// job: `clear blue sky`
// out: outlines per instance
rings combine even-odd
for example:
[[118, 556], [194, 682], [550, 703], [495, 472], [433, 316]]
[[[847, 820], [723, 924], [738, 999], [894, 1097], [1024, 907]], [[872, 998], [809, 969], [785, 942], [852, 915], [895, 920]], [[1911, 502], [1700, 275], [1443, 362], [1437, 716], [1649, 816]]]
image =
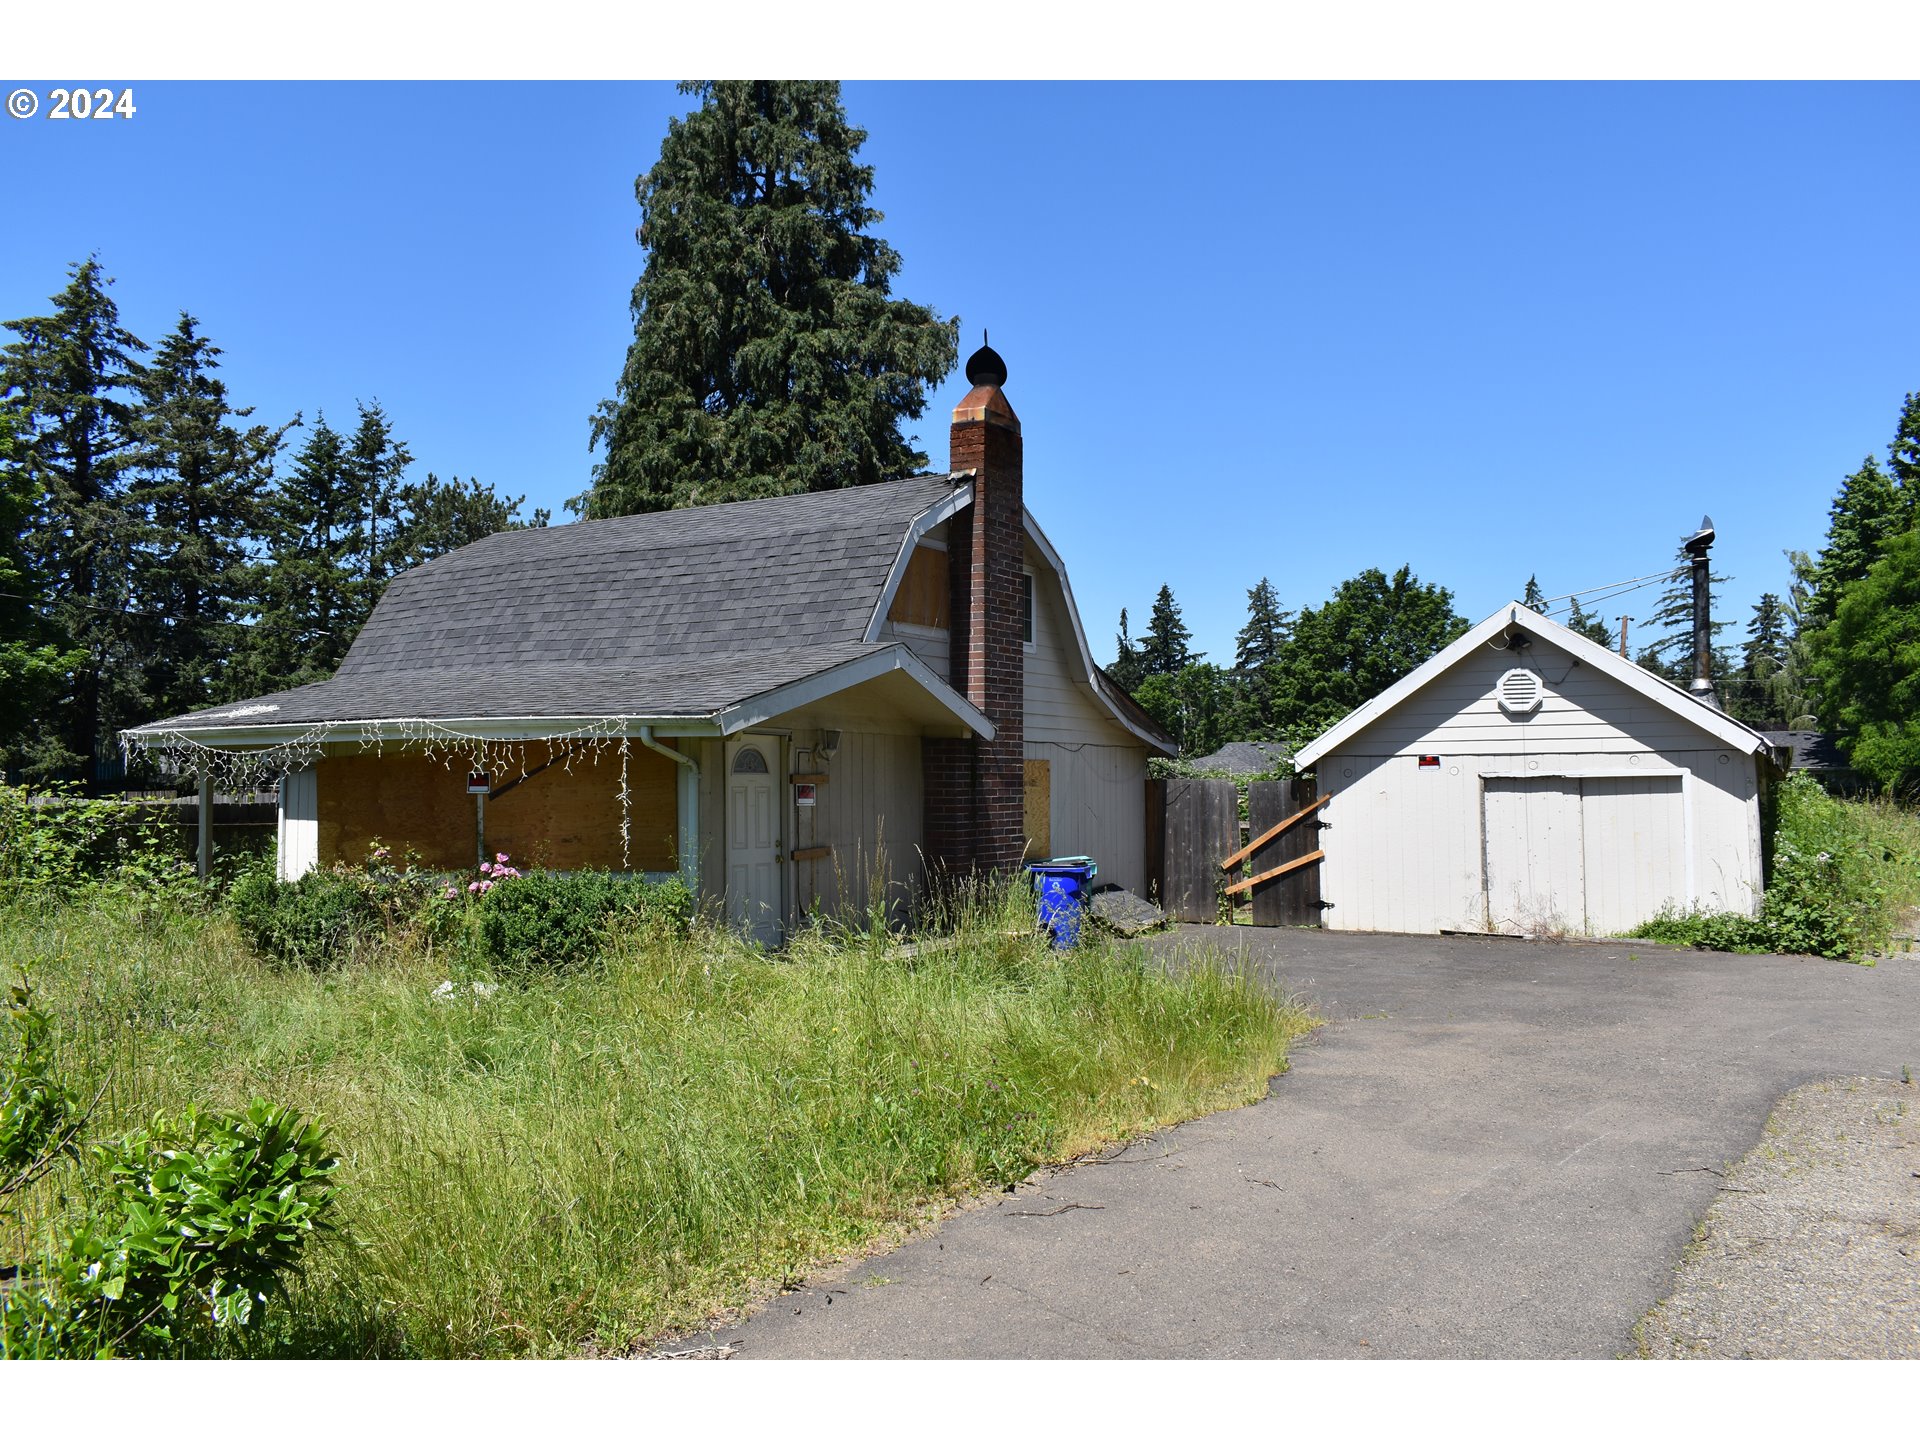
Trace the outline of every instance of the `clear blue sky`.
[[[906, 259], [896, 292], [963, 319], [963, 356], [990, 326], [1026, 429], [1028, 502], [1065, 555], [1101, 661], [1123, 604], [1140, 623], [1159, 583], [1171, 583], [1201, 648], [1226, 661], [1250, 585], [1268, 575], [1289, 607], [1316, 603], [1361, 567], [1409, 564], [1475, 620], [1518, 592], [1533, 571], [1551, 594], [1660, 569], [1704, 511], [1717, 521], [1730, 619], [1787, 580], [1782, 549], [1817, 547], [1839, 478], [1888, 442], [1903, 395], [1920, 383], [1920, 89], [1912, 85], [853, 84], [844, 101], [869, 138], [885, 235]], [[139, 84], [131, 122], [0, 121], [11, 203], [0, 237], [0, 313], [39, 314], [72, 260], [98, 250], [131, 328], [156, 341], [185, 307], [224, 349], [231, 388], [263, 418], [351, 418], [356, 399], [381, 399], [424, 470], [476, 477], [556, 511], [588, 483], [587, 415], [612, 390], [631, 331], [626, 297], [642, 263], [632, 185], [684, 101], [668, 84]], [[935, 466], [945, 464], [946, 415], [965, 386], [956, 373], [914, 428]]]

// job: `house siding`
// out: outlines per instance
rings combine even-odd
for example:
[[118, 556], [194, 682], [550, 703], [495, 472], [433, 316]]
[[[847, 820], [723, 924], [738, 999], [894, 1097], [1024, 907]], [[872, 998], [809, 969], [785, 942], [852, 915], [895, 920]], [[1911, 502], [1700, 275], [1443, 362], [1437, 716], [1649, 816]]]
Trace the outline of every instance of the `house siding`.
[[1144, 747], [1086, 743], [1071, 745], [1028, 739], [1025, 758], [1049, 763], [1049, 846], [1054, 855], [1091, 855], [1099, 865], [1098, 883], [1112, 883], [1145, 895], [1145, 793], [1147, 755]]
[[794, 859], [792, 881], [796, 911], [856, 921], [877, 901], [885, 901], [890, 918], [900, 919], [918, 888], [924, 839], [921, 738], [916, 735], [842, 730], [838, 751], [830, 761], [815, 755], [810, 768], [830, 778], [817, 786], [815, 806], [793, 808], [791, 836], [796, 855], [812, 847], [829, 846], [832, 854], [815, 860]]
[[[1494, 701], [1494, 686], [1517, 663], [1513, 653], [1488, 650], [1469, 657], [1346, 741], [1316, 765], [1320, 794], [1330, 797], [1322, 833], [1324, 924], [1331, 929], [1410, 932], [1485, 929], [1489, 921], [1487, 805], [1492, 788], [1496, 844], [1515, 825], [1543, 825], [1537, 856], [1542, 876], [1578, 865], [1585, 897], [1561, 896], [1557, 913], [1535, 916], [1541, 927], [1617, 934], [1669, 905], [1754, 913], [1761, 897], [1759, 762], [1543, 640], [1536, 640], [1525, 661], [1544, 680], [1542, 707], [1526, 720], [1509, 718]], [[1578, 798], [1578, 809], [1542, 798], [1548, 792]], [[1438, 757], [1438, 767], [1420, 768], [1421, 755]]]

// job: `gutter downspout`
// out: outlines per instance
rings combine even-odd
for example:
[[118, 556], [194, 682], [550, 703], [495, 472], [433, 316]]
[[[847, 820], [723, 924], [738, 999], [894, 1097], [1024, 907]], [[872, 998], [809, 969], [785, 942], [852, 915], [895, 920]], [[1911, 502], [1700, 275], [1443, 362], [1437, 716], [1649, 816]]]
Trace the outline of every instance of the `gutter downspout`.
[[698, 893], [699, 821], [699, 767], [691, 757], [673, 748], [660, 744], [655, 738], [653, 725], [640, 726], [637, 737], [643, 746], [674, 761], [680, 768], [678, 790], [678, 842], [681, 876], [691, 891]]

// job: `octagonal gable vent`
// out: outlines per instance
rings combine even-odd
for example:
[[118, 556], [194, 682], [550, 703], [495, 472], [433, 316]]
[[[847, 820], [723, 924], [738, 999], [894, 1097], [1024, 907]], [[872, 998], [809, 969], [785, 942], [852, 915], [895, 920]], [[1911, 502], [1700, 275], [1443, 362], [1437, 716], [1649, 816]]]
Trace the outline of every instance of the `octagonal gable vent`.
[[1496, 688], [1497, 701], [1500, 709], [1511, 715], [1531, 714], [1540, 708], [1543, 698], [1543, 689], [1539, 675], [1531, 670], [1516, 668], [1508, 671], [1501, 677]]

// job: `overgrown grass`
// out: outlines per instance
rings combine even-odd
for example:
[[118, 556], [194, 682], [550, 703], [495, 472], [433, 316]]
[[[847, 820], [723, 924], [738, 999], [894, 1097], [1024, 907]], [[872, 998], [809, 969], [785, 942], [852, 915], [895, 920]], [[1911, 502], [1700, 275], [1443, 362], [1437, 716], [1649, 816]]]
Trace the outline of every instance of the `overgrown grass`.
[[[1013, 1181], [1037, 1164], [1260, 1095], [1307, 1019], [1250, 978], [1199, 958], [1170, 972], [1140, 950], [1097, 943], [1059, 955], [1016, 930], [1018, 912], [973, 913], [951, 943], [911, 957], [887, 935], [803, 936], [779, 959], [702, 926], [680, 939], [654, 929], [616, 939], [600, 965], [432, 999], [447, 970], [431, 954], [387, 952], [325, 973], [256, 960], [225, 915], [136, 912], [108, 897], [83, 906], [0, 913], [0, 953], [31, 966], [39, 1000], [56, 1021], [61, 1067], [82, 1094], [103, 1093], [90, 1128], [103, 1134], [188, 1103], [234, 1107], [262, 1095], [322, 1119], [340, 1156], [338, 1234], [314, 1249], [287, 1311], [256, 1345], [272, 1354], [475, 1356], [615, 1352], [744, 1302], [971, 1189]], [[7, 1257], [21, 1256], [86, 1175], [70, 1169], [39, 1184], [4, 1238]]]
[[1666, 912], [1631, 933], [1661, 943], [1752, 953], [1804, 953], [1862, 961], [1887, 948], [1905, 913], [1920, 904], [1920, 813], [1886, 799], [1842, 800], [1829, 795], [1806, 775], [1790, 775], [1775, 793], [1771, 871], [1760, 915]]

